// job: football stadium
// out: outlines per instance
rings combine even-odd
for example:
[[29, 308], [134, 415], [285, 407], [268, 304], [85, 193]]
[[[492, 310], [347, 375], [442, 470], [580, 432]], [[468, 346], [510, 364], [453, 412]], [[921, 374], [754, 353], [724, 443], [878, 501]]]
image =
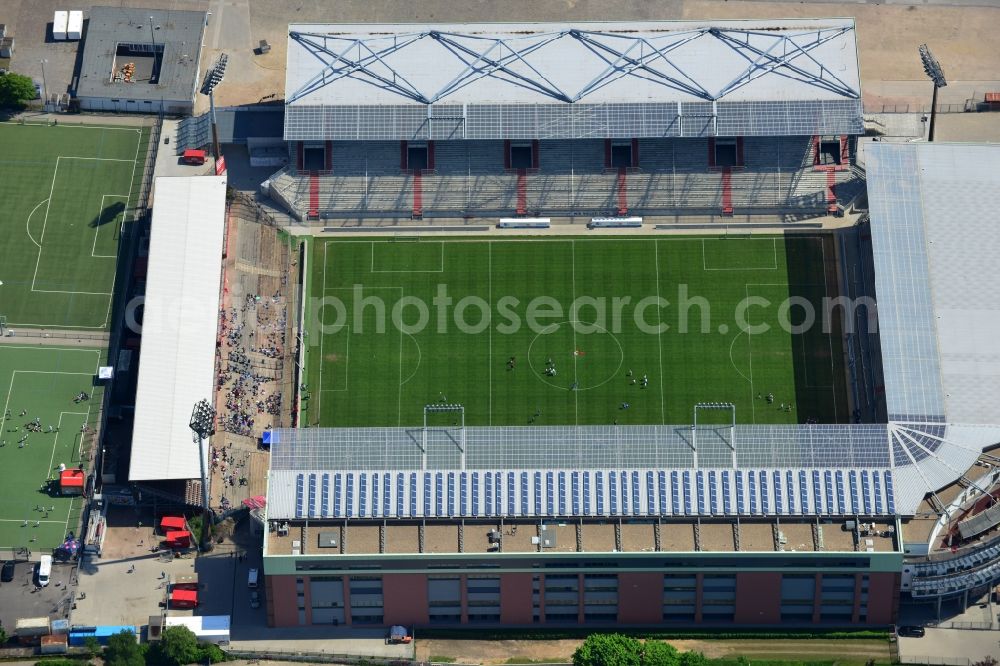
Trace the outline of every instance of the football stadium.
[[[7, 414], [0, 456], [17, 478], [0, 492], [0, 545], [19, 557], [58, 548], [80, 522], [81, 494], [103, 493], [81, 542], [100, 557], [108, 505], [193, 514], [206, 503], [222, 524], [246, 513], [263, 534], [261, 600], [269, 626], [815, 628], [885, 629], [918, 609], [924, 618], [961, 612], [1000, 582], [1000, 366], [989, 335], [997, 326], [993, 207], [1000, 190], [1000, 150], [989, 145], [879, 141], [866, 137], [854, 19], [819, 19], [496, 24], [295, 24], [288, 26], [284, 105], [220, 111], [222, 137], [244, 137], [251, 166], [275, 169], [251, 198], [243, 168], [160, 162], [152, 211], [145, 211], [156, 147], [203, 149], [210, 124], [197, 118], [162, 137], [163, 119], [131, 127], [0, 124], [0, 192], [6, 200], [0, 284], [0, 384]], [[87, 477], [83, 489], [53, 486], [63, 472]], [[108, 415], [132, 437], [104, 437]], [[283, 114], [283, 135], [266, 137]]]
[[[265, 182], [264, 191], [313, 232], [301, 247], [296, 427], [267, 430], [270, 449], [264, 547], [265, 595], [270, 625], [883, 627], [897, 622], [901, 601], [959, 607], [1000, 580], [996, 458], [989, 452], [1000, 443], [996, 358], [986, 333], [997, 320], [988, 243], [991, 196], [998, 194], [995, 146], [869, 143], [863, 168], [856, 157], [863, 129], [855, 29], [852, 19], [811, 20], [507, 25], [289, 25], [284, 130], [290, 162]], [[865, 193], [868, 213], [839, 224]]]

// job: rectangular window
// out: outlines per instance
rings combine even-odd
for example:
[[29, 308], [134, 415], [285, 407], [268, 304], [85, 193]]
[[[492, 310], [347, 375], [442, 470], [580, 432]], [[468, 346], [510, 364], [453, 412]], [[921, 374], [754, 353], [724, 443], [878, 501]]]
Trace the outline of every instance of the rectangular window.
[[512, 143], [510, 147], [510, 168], [515, 169], [529, 169], [533, 167], [534, 163], [533, 147], [531, 143]]
[[824, 165], [838, 165], [842, 164], [842, 158], [840, 137], [836, 136], [821, 136], [818, 145], [818, 157], [817, 164]]
[[728, 167], [739, 166], [738, 158], [737, 143], [736, 138], [719, 137], [715, 139], [714, 145], [715, 155], [715, 166], [720, 167]]
[[428, 163], [428, 149], [426, 145], [418, 144], [408, 144], [407, 149], [407, 168], [411, 170], [425, 170], [429, 168]]
[[611, 167], [616, 169], [625, 168], [629, 168], [633, 166], [632, 151], [632, 145], [631, 141], [625, 142], [614, 141], [611, 147]]

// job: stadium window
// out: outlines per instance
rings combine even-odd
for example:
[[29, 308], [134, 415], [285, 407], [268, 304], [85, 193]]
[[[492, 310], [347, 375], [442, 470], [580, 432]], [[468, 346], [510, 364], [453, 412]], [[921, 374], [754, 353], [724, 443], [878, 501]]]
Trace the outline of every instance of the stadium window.
[[407, 144], [407, 168], [413, 170], [424, 170], [428, 169], [428, 147], [424, 144]]
[[632, 151], [632, 145], [631, 141], [624, 142], [614, 141], [611, 147], [611, 162], [610, 166], [613, 168], [629, 168], [633, 166]]
[[318, 171], [325, 169], [325, 145], [322, 143], [315, 144], [305, 143], [303, 153], [303, 168], [308, 171]]
[[532, 168], [534, 163], [533, 154], [533, 147], [531, 143], [512, 143], [510, 147], [510, 168], [515, 169], [528, 169]]
[[817, 163], [821, 165], [838, 165], [842, 164], [841, 144], [839, 136], [821, 136], [818, 146], [818, 158]]
[[715, 166], [720, 167], [728, 167], [739, 166], [738, 157], [737, 142], [736, 138], [729, 138], [721, 137], [715, 139], [714, 145], [715, 157]]

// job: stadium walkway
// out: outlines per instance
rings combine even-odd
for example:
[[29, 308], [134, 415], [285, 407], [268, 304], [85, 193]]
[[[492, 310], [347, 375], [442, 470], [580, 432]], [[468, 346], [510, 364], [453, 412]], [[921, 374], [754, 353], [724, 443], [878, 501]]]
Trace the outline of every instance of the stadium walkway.
[[76, 330], [56, 330], [19, 327], [15, 329], [7, 329], [3, 337], [0, 337], [0, 344], [34, 345], [41, 346], [69, 346], [73, 347], [106, 349], [109, 343], [109, 332], [103, 332]]

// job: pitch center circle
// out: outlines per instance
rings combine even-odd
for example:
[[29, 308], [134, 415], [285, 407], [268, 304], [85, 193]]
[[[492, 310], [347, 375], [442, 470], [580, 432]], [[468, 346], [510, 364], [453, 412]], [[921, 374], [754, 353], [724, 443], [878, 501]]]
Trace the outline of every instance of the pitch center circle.
[[[568, 320], [548, 325], [533, 338], [528, 348], [528, 365], [540, 381], [557, 389], [584, 391], [599, 388], [616, 377], [624, 364], [624, 349], [617, 337], [601, 325], [574, 320]], [[604, 362], [610, 353], [617, 356], [617, 363], [607, 375], [589, 376], [586, 370], [588, 361]], [[573, 327], [578, 325], [594, 331], [589, 333], [576, 332], [574, 345]], [[549, 344], [536, 349], [536, 344], [541, 340], [550, 340]], [[554, 375], [546, 374], [546, 370], [553, 366], [556, 371]], [[568, 337], [569, 341], [559, 342], [560, 337]]]

